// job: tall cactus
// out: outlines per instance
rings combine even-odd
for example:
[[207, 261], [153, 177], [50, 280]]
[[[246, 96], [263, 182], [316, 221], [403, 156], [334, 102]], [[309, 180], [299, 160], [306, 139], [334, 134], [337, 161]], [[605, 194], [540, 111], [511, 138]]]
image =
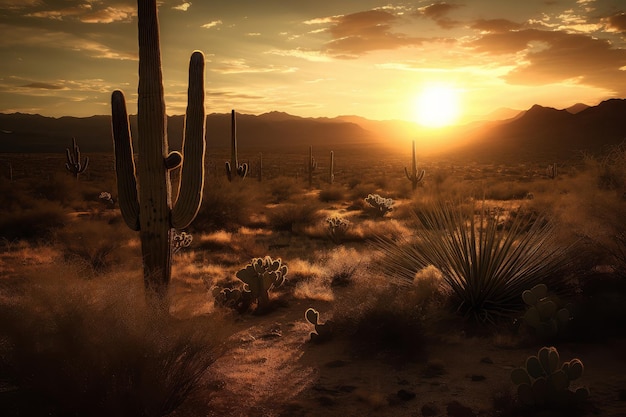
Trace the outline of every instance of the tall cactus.
[[[205, 132], [204, 85], [204, 54], [196, 50], [191, 56], [189, 70], [188, 100], [183, 141], [183, 156], [178, 152], [169, 152], [160, 55], [158, 18], [156, 0], [138, 0], [139, 66], [138, 111], [138, 170], [136, 174], [132, 143], [124, 95], [119, 89], [112, 93], [112, 123], [119, 204], [125, 222], [132, 230], [139, 231], [142, 251], [146, 296], [164, 305], [171, 276], [172, 228], [183, 229], [192, 222], [200, 208], [204, 178]], [[170, 170], [182, 165], [176, 203], [172, 205]]]
[[332, 151], [330, 151], [330, 156], [329, 175], [329, 183], [332, 184], [334, 183], [334, 152]]
[[244, 163], [240, 165], [237, 158], [237, 149], [236, 126], [236, 115], [235, 110], [231, 110], [231, 161], [225, 164], [226, 169], [226, 173], [229, 181], [232, 181], [235, 176], [234, 173], [242, 178], [245, 178], [248, 172], [248, 164]]
[[417, 167], [415, 147], [415, 141], [412, 141], [412, 166], [410, 174], [406, 167], [404, 168], [406, 176], [412, 184], [412, 190], [416, 189], [418, 184], [423, 180], [425, 173], [424, 169], [418, 173]]
[[75, 138], [72, 138], [72, 151], [68, 148], [66, 148], [66, 162], [65, 166], [68, 171], [77, 179], [87, 168], [89, 163], [89, 158], [85, 157], [83, 164], [80, 160], [81, 158], [80, 149], [77, 144]]
[[259, 153], [259, 166], [258, 181], [261, 182], [262, 182], [263, 172], [263, 157], [262, 153]]
[[309, 156], [307, 164], [307, 168], [308, 176], [309, 187], [312, 187], [313, 183], [313, 171], [318, 168], [317, 167], [317, 162], [313, 156], [312, 146], [309, 146]]

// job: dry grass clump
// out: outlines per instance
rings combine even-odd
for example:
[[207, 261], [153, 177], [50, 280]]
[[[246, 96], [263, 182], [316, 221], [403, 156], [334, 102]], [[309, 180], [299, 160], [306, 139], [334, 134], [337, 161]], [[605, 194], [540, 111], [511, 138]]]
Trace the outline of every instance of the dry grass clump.
[[141, 274], [117, 274], [105, 280], [86, 281], [79, 279], [73, 271], [63, 267], [48, 269], [17, 284], [5, 282], [0, 291], [6, 297], [0, 298], [0, 369], [4, 379], [3, 384], [11, 390], [2, 396], [1, 408], [4, 416], [39, 415], [117, 416], [163, 416], [175, 410], [192, 391], [199, 387], [206, 371], [220, 353], [220, 342], [226, 335], [226, 326], [207, 317], [199, 317], [193, 320], [178, 320], [145, 306]]
[[288, 231], [296, 233], [302, 232], [306, 227], [315, 223], [319, 217], [319, 203], [312, 199], [305, 199], [296, 203], [282, 203], [268, 209], [267, 215], [269, 226], [273, 231]]
[[11, 240], [27, 239], [25, 240], [47, 239], [54, 230], [63, 226], [67, 220], [67, 212], [58, 203], [44, 200], [35, 201], [22, 207], [13, 207], [5, 212], [0, 218], [0, 237]]
[[268, 202], [275, 204], [291, 200], [295, 197], [301, 195], [303, 192], [303, 185], [301, 181], [291, 176], [283, 176], [275, 178], [263, 182], [263, 187], [267, 192], [270, 197]]
[[341, 186], [337, 185], [329, 185], [329, 186], [322, 188], [319, 193], [319, 200], [322, 202], [335, 202], [344, 201], [346, 197], [346, 193], [345, 189]]

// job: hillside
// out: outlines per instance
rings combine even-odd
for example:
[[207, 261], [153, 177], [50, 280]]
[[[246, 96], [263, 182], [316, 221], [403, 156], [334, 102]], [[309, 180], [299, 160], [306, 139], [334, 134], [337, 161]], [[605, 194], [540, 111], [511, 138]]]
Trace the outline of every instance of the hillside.
[[[261, 150], [266, 147], [281, 147], [287, 149], [300, 149], [309, 145], [318, 146], [348, 147], [357, 145], [404, 146], [412, 139], [417, 139], [419, 152], [424, 155], [436, 151], [450, 157], [481, 160], [563, 160], [577, 157], [583, 152], [599, 153], [622, 142], [626, 137], [626, 99], [610, 99], [595, 106], [577, 105], [561, 110], [535, 105], [515, 117], [504, 120], [484, 122], [437, 131], [425, 129], [407, 121], [374, 121], [355, 116], [343, 116], [335, 118], [304, 118], [280, 112], [271, 112], [259, 115], [237, 114], [237, 135], [240, 149]], [[16, 113], [12, 114], [0, 114], [0, 152], [63, 152], [74, 136], [84, 152], [112, 152], [110, 116], [94, 116], [86, 118], [63, 117], [55, 118]], [[208, 148], [228, 149], [230, 138], [230, 114], [213, 113], [206, 117]], [[183, 116], [170, 116], [168, 120], [168, 134], [172, 149], [179, 149], [184, 125]], [[131, 115], [131, 129], [135, 129], [136, 117]]]

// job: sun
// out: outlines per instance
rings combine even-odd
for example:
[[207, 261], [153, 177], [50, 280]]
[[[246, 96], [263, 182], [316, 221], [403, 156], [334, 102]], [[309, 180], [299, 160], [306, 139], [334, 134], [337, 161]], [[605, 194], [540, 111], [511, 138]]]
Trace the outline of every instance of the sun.
[[424, 126], [434, 128], [439, 128], [449, 126], [453, 124], [458, 120], [460, 112], [459, 93], [456, 89], [449, 85], [441, 84], [434, 84], [426, 87], [419, 92], [415, 100], [414, 114], [416, 122]]

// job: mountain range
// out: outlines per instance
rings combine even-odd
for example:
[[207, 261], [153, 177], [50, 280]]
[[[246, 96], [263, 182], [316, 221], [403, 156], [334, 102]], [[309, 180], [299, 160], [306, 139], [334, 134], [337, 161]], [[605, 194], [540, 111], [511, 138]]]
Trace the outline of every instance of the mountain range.
[[[512, 116], [501, 120], [477, 122], [467, 125], [438, 130], [422, 128], [416, 124], [404, 121], [376, 121], [354, 116], [342, 116], [334, 118], [304, 118], [280, 112], [271, 112], [259, 115], [237, 114], [237, 135], [239, 147], [257, 150], [279, 146], [288, 149], [301, 149], [310, 145], [341, 148], [360, 145], [393, 147], [404, 146], [416, 139], [420, 153], [438, 153], [472, 159], [496, 161], [500, 159], [531, 160], [541, 159], [558, 160], [573, 158], [582, 152], [599, 153], [619, 144], [626, 138], [626, 99], [609, 99], [595, 106], [588, 106], [580, 103], [562, 110], [535, 105], [525, 111], [501, 110], [498, 114]], [[54, 118], [22, 113], [0, 114], [0, 153], [14, 152], [25, 153], [42, 152], [51, 153], [64, 152], [75, 137], [83, 152], [112, 152], [110, 116], [95, 116], [83, 118], [69, 117]], [[208, 148], [228, 149], [230, 145], [231, 114], [208, 114], [206, 121]], [[171, 149], [180, 149], [184, 122], [184, 116], [169, 116], [168, 121], [168, 135]], [[131, 116], [131, 131], [136, 138], [136, 116]]]

